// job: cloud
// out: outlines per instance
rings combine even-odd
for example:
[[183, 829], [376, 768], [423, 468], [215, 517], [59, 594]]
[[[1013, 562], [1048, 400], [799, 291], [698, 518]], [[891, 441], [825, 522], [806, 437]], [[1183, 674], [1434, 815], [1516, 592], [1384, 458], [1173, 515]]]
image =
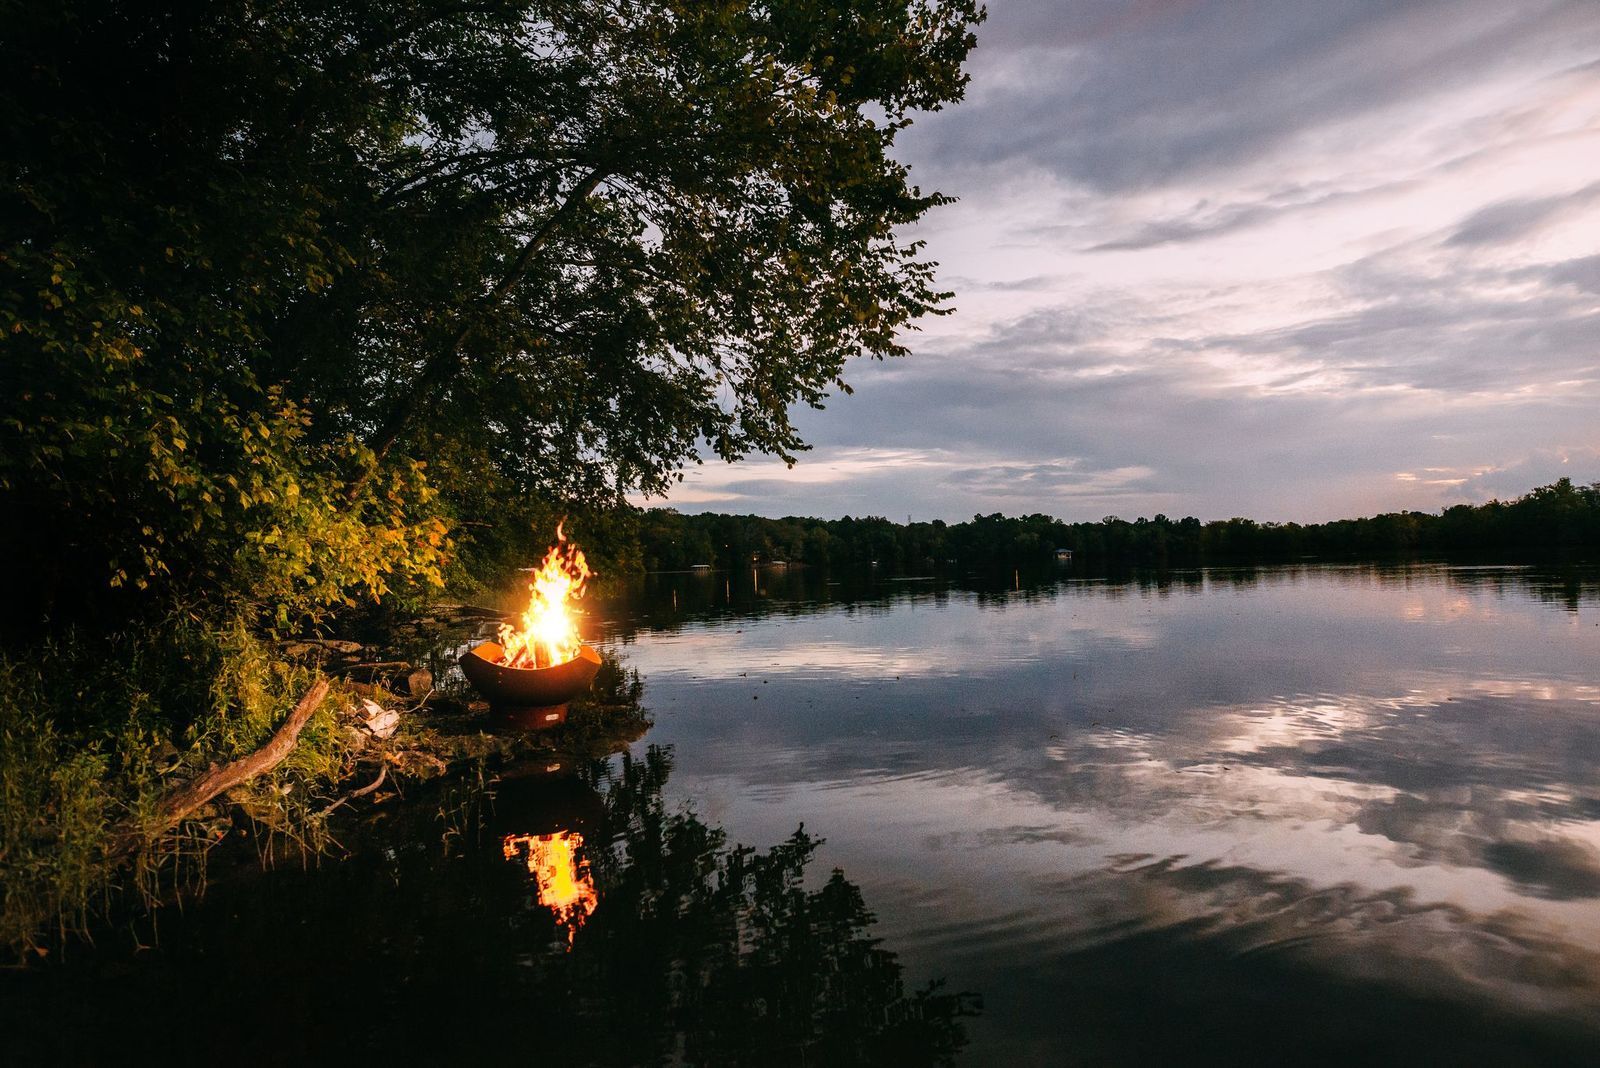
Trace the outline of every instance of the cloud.
[[1491, 204], [1478, 210], [1464, 220], [1447, 241], [1448, 245], [1465, 246], [1500, 244], [1528, 236], [1545, 227], [1580, 214], [1600, 196], [1600, 183], [1593, 183], [1575, 191], [1543, 197], [1510, 199]]
[[[1486, 0], [1425, 0], [1374, 6], [1352, 0], [1334, 0], [1312, 5], [1273, 0], [1239, 0], [1231, 4], [1177, 5], [1115, 33], [1096, 35], [1053, 3], [996, 4], [981, 35], [968, 102], [943, 120], [910, 133], [922, 156], [955, 170], [1004, 162], [1038, 167], [1107, 192], [1139, 189], [1201, 171], [1231, 168], [1313, 134], [1367, 144], [1378, 131], [1349, 128], [1373, 112], [1427, 108], [1465, 84], [1514, 71], [1548, 52], [1576, 63], [1592, 59], [1596, 34], [1592, 9], [1582, 1], [1522, 4], [1514, 11]], [[1103, 11], [1128, 5], [1096, 5]]]
[[906, 130], [900, 144], [918, 182], [961, 196], [917, 228], [956, 294], [957, 313], [908, 336], [909, 359], [852, 367], [854, 394], [795, 417], [814, 450], [795, 467], [696, 468], [673, 504], [773, 514], [965, 516], [984, 511], [1049, 511], [1073, 519], [1156, 513], [1314, 520], [1395, 508], [1436, 508], [1475, 493], [1523, 493], [1560, 453], [1576, 482], [1600, 481], [1600, 256], [1600, 185], [1590, 178], [1600, 142], [1600, 8], [1584, 0], [1420, 0], [1384, 5], [1248, 0], [1230, 4], [1104, 0], [1066, 6], [1044, 0], [1001, 0], [981, 29], [969, 100]]
[[1155, 473], [1151, 468], [1138, 465], [1099, 471], [1085, 471], [1081, 460], [1068, 459], [1031, 463], [998, 463], [957, 471], [946, 480], [953, 485], [975, 488], [991, 496], [1020, 498], [1030, 501], [1056, 501], [1076, 497], [1105, 500], [1120, 496], [1133, 496], [1142, 492], [1137, 487]]
[[1544, 268], [1544, 273], [1548, 282], [1557, 285], [1567, 285], [1587, 294], [1600, 294], [1600, 255], [1567, 260]]
[[1573, 197], [1552, 196], [1532, 199], [1514, 199], [1491, 205], [1474, 213], [1466, 219], [1448, 240], [1449, 245], [1466, 246], [1501, 243], [1524, 236], [1542, 227], [1573, 206]]
[[1496, 466], [1464, 473], [1467, 477], [1461, 482], [1459, 496], [1461, 500], [1478, 501], [1494, 498], [1506, 499], [1519, 495], [1536, 486], [1550, 484], [1565, 476], [1582, 485], [1600, 481], [1600, 448], [1540, 449]]

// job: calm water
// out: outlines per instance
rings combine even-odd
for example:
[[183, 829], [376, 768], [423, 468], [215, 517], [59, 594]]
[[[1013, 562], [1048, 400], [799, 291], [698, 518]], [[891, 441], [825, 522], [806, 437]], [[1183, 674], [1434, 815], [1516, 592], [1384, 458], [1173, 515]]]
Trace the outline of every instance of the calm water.
[[[166, 924], [162, 948], [118, 963], [59, 969], [27, 993], [54, 1029], [83, 1027], [84, 1006], [227, 984], [256, 995], [271, 983], [306, 1040], [279, 1048], [286, 1056], [379, 1049], [404, 1036], [407, 1051], [512, 1058], [551, 1045], [574, 1062], [628, 1063], [666, 1053], [709, 1062], [936, 1060], [953, 1024], [966, 1030], [962, 1064], [1381, 1061], [1531, 1064], [1600, 1061], [1600, 571], [1422, 566], [1192, 571], [1137, 581], [1055, 575], [990, 584], [900, 580], [836, 585], [807, 572], [656, 576], [630, 601], [602, 606], [591, 622], [607, 652], [640, 672], [652, 728], [602, 773], [508, 781], [486, 811], [470, 790], [423, 801], [345, 864], [242, 881]], [[539, 901], [530, 855], [506, 845], [512, 835], [586, 838], [599, 905], [576, 926]], [[767, 849], [790, 840], [799, 824], [823, 843], [784, 846], [746, 884], [732, 842]], [[915, 997], [934, 978], [946, 983], [932, 1003]]]
[[983, 992], [986, 1013], [971, 1025], [973, 1060], [1046, 1063], [1188, 1053], [1291, 1055], [1325, 1049], [1497, 1052], [1513, 1062], [1535, 1052], [1600, 1060], [1600, 599], [1594, 573], [1554, 577], [1519, 569], [1325, 567], [1184, 573], [1160, 583], [1072, 580], [1013, 591], [928, 590], [907, 582], [881, 600], [821, 604], [788, 578], [746, 615], [615, 630], [618, 649], [648, 677], [655, 739], [680, 754], [672, 789], [744, 841], [773, 841], [800, 819], [828, 840], [822, 857], [859, 883], [908, 970]]

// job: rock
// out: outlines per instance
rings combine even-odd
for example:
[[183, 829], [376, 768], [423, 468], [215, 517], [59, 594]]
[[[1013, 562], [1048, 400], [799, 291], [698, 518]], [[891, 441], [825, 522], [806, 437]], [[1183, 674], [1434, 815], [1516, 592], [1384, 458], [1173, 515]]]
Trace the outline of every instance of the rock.
[[403, 680], [406, 691], [413, 698], [421, 699], [433, 690], [434, 682], [432, 674], [428, 669], [419, 667], [405, 675]]
[[279, 650], [284, 656], [294, 659], [308, 659], [320, 661], [326, 661], [334, 657], [347, 657], [360, 653], [364, 647], [360, 643], [348, 640], [332, 639], [290, 639], [278, 643]]

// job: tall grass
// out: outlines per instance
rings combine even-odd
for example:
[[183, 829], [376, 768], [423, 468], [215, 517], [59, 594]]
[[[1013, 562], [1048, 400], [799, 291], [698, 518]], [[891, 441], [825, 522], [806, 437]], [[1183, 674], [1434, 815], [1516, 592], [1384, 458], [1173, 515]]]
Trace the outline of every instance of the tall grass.
[[[315, 849], [325, 842], [320, 812], [350, 755], [350, 740], [337, 725], [338, 694], [324, 704], [306, 725], [292, 753], [278, 768], [229, 793], [227, 810], [215, 804], [178, 828], [158, 831], [150, 824], [158, 801], [173, 785], [263, 745], [312, 681], [311, 670], [284, 661], [240, 623], [213, 628], [181, 618], [146, 633], [92, 641], [72, 636], [0, 657], [0, 950], [14, 956], [41, 951], [123, 901], [151, 902], [179, 888], [203, 883], [206, 853], [238, 814], [266, 833], [264, 841]], [[115, 828], [147, 828], [148, 846], [133, 865], [118, 867], [106, 853]]]

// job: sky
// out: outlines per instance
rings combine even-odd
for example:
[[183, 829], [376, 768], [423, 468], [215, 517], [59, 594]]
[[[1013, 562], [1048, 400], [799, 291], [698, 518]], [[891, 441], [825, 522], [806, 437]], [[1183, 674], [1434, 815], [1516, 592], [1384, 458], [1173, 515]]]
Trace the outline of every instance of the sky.
[[961, 198], [917, 225], [957, 311], [907, 336], [912, 355], [885, 363], [853, 362], [846, 375], [856, 392], [795, 416], [811, 448], [792, 469], [768, 458], [694, 467], [665, 503], [684, 511], [961, 520], [978, 513], [1048, 513], [1070, 521], [1161, 514], [1305, 522], [1514, 496], [1565, 475], [1583, 484], [1600, 479], [1600, 0], [990, 0], [963, 103], [920, 119], [898, 142], [917, 184]]

